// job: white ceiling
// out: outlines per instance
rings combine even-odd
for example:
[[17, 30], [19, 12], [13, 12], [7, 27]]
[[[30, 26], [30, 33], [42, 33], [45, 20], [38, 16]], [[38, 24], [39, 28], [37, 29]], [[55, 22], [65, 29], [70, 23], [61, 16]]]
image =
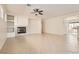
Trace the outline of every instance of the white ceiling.
[[44, 15], [41, 17], [49, 17], [47, 18], [51, 17], [58, 16], [66, 14], [73, 12], [79, 11], [79, 4], [30, 4], [32, 5], [28, 7], [24, 4], [18, 4], [20, 5], [16, 4], [15, 5], [11, 4], [8, 4], [10, 5], [6, 5], [7, 11], [11, 13], [18, 14], [24, 14], [28, 15], [32, 10], [34, 8], [39, 8], [43, 10], [44, 10]]

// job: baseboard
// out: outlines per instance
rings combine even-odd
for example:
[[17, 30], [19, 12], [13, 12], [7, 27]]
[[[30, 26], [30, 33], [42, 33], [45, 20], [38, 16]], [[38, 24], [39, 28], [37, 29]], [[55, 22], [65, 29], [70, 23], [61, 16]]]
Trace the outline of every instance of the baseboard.
[[42, 33], [45, 34], [57, 35], [63, 36], [67, 34], [61, 34], [49, 33]]

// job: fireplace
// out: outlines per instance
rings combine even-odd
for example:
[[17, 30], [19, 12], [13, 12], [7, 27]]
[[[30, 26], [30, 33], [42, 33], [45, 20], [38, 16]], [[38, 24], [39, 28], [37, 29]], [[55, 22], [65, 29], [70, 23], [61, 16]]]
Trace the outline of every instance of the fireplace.
[[26, 33], [26, 27], [17, 27], [17, 33], [19, 34]]

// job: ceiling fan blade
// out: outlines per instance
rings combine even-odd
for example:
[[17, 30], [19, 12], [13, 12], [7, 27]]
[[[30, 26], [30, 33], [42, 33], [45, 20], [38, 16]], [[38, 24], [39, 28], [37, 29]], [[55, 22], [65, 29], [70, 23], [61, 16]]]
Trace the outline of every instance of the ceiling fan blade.
[[39, 9], [33, 9], [34, 12], [39, 12]]
[[36, 9], [36, 12], [39, 12], [39, 9]]
[[36, 12], [31, 12], [31, 14], [34, 14]]
[[44, 14], [39, 12], [40, 15], [42, 15]]
[[43, 10], [38, 11], [41, 12], [43, 12]]
[[33, 9], [34, 12], [37, 12], [35, 11], [37, 10]]

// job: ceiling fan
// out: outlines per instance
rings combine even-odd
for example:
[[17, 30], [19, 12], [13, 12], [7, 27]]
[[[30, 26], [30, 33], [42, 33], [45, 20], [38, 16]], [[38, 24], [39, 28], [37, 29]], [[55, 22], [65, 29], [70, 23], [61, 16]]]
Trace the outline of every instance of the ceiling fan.
[[[33, 12], [30, 12], [36, 16], [39, 15], [43, 15], [43, 10], [38, 9], [40, 8], [37, 8], [33, 9]], [[31, 5], [32, 4], [28, 4], [26, 5], [30, 7]]]
[[43, 15], [43, 10], [41, 10], [37, 8], [35, 8], [34, 10], [33, 8], [33, 13], [36, 15]]

